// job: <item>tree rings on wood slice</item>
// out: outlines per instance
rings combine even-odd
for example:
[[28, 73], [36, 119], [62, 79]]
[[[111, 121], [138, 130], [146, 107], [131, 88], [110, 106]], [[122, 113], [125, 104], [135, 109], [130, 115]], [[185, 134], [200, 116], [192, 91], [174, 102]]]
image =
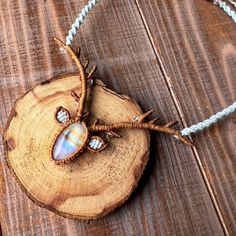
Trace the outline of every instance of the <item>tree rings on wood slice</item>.
[[[35, 203], [63, 216], [78, 219], [95, 219], [104, 216], [126, 201], [137, 184], [147, 163], [149, 151], [149, 131], [124, 129], [118, 131], [123, 137], [109, 139], [107, 148], [100, 152], [91, 153], [87, 150], [66, 165], [56, 165], [50, 156], [55, 136], [61, 131], [61, 126], [55, 120], [55, 110], [61, 106], [68, 110], [73, 119], [76, 111], [75, 99], [71, 96], [71, 90], [80, 95], [80, 81], [78, 75], [72, 74], [58, 77], [36, 86], [17, 101], [11, 112], [4, 135], [4, 141], [7, 162], [23, 190]], [[96, 117], [107, 123], [111, 123], [123, 121], [132, 121], [133, 117], [142, 113], [138, 105], [127, 96], [119, 95], [106, 88], [101, 81], [96, 80], [95, 85], [90, 88], [86, 106], [86, 110], [91, 112], [91, 123]]]

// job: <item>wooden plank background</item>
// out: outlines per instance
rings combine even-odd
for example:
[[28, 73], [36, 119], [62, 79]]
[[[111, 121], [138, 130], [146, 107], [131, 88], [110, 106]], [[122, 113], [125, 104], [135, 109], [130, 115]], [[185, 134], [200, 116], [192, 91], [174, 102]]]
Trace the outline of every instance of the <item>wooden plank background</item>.
[[[76, 37], [74, 46], [81, 45], [83, 58], [88, 58], [98, 66], [97, 76], [113, 89], [133, 97], [146, 110], [154, 107], [164, 122], [175, 119], [181, 120], [179, 129], [202, 120], [236, 100], [236, 36], [236, 26], [229, 17], [210, 2], [203, 0], [121, 0], [117, 1], [103, 0], [91, 12]], [[203, 133], [193, 137], [196, 142], [196, 148], [192, 149], [164, 135], [152, 134], [152, 147], [149, 164], [139, 185], [127, 203], [105, 218], [89, 223], [65, 219], [37, 206], [28, 199], [11, 176], [4, 160], [2, 141], [0, 147], [1, 154], [0, 171], [1, 184], [0, 193], [0, 222], [3, 235], [236, 235], [236, 153], [235, 149], [236, 139], [236, 114]], [[86, 5], [86, 0], [70, 0], [64, 1], [46, 0], [0, 0], [0, 48], [1, 54], [0, 69], [0, 109], [1, 127], [5, 124], [11, 108], [17, 98], [36, 84], [59, 74], [77, 70], [70, 61], [65, 59], [54, 44], [52, 39], [54, 35], [64, 39], [71, 24], [82, 7]]]

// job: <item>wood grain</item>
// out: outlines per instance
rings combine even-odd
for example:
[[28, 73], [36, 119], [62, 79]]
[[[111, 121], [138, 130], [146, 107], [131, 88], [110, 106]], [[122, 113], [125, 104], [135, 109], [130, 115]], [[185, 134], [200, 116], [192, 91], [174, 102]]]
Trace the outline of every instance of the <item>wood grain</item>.
[[[236, 82], [235, 78], [236, 66], [236, 25], [224, 12], [210, 2], [206, 1], [170, 1], [162, 0], [157, 2], [151, 0], [147, 1], [136, 1], [143, 19], [146, 23], [146, 27], [165, 75], [167, 83], [173, 92], [173, 98], [184, 123], [189, 126], [205, 119], [216, 112], [221, 110], [231, 104], [236, 100]], [[194, 151], [196, 159], [202, 172], [210, 194], [213, 200], [222, 222], [225, 226], [225, 231], [232, 235], [236, 234], [236, 161], [235, 142], [236, 138], [235, 113], [233, 115], [211, 128], [199, 134], [194, 136], [197, 144]]]
[[[67, 220], [40, 208], [30, 201], [15, 182], [10, 174], [3, 157], [3, 150], [1, 144], [1, 167], [0, 171], [1, 181], [1, 222], [3, 235], [135, 235], [223, 235], [224, 231], [216, 211], [195, 155], [192, 149], [164, 135], [152, 135], [150, 161], [137, 189], [125, 205], [103, 219], [89, 223]], [[175, 119], [182, 120], [167, 82], [152, 44], [136, 2], [127, 0], [113, 1], [100, 1], [91, 13], [76, 38], [74, 46], [82, 46], [84, 58], [88, 58], [99, 66], [97, 76], [105, 82], [110, 88], [128, 95], [136, 99], [145, 111], [155, 107], [159, 115], [165, 122]], [[62, 60], [59, 52], [54, 46], [52, 37], [56, 36], [63, 39], [79, 11], [87, 1], [34, 1], [30, 0], [12, 1], [2, 0], [0, 4], [0, 28], [2, 33], [0, 43], [1, 55], [1, 84], [0, 93], [1, 125], [5, 124], [11, 108], [17, 98], [36, 84], [59, 74], [76, 70], [70, 62]], [[202, 110], [191, 99], [198, 95], [192, 95], [187, 106]], [[165, 1], [171, 9], [171, 2], [174, 8], [180, 4], [176, 1]], [[194, 73], [189, 70], [187, 74], [180, 75], [187, 78]], [[187, 119], [196, 119], [197, 111], [194, 116], [186, 115]], [[174, 74], [179, 73], [174, 66], [170, 71]], [[209, 148], [203, 144], [202, 151], [208, 152]], [[186, 100], [184, 91], [181, 100], [183, 105]], [[208, 160], [218, 155], [215, 151]], [[170, 27], [169, 32], [179, 33]], [[231, 185], [225, 183], [228, 192]], [[216, 18], [213, 24], [219, 24]], [[158, 16], [163, 17], [158, 9]], [[152, 2], [146, 1], [149, 7]], [[186, 46], [183, 42], [182, 49]], [[163, 39], [167, 42], [168, 37]], [[179, 84], [179, 95], [181, 87]], [[188, 61], [187, 66], [192, 62]], [[166, 17], [161, 18], [166, 21]], [[222, 73], [222, 69], [217, 70]]]

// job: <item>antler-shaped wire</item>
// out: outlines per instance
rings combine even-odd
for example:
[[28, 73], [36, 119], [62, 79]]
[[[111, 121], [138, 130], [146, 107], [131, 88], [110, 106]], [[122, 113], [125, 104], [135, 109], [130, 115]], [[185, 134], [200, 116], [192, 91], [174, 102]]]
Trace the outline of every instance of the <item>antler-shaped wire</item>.
[[166, 133], [173, 136], [177, 139], [190, 146], [193, 146], [193, 143], [189, 140], [181, 135], [180, 131], [176, 130], [171, 127], [178, 123], [177, 121], [173, 121], [166, 124], [167, 125], [160, 126], [155, 124], [159, 119], [160, 118], [156, 118], [148, 122], [143, 122], [145, 118], [151, 114], [155, 110], [151, 110], [139, 116], [138, 120], [133, 122], [121, 122], [109, 124], [95, 124], [97, 123], [92, 124], [89, 128], [91, 132], [99, 132], [104, 131], [108, 132], [123, 128], [129, 128], [144, 129], [156, 131]]
[[[75, 121], [80, 121], [83, 119], [87, 95], [87, 79], [90, 79], [93, 75], [96, 70], [96, 66], [93, 67], [91, 71], [87, 75], [85, 72], [89, 62], [87, 61], [84, 66], [75, 52], [70, 46], [65, 44], [60, 40], [58, 38], [54, 38], [55, 42], [69, 54], [71, 58], [76, 64], [78, 68], [80, 76], [81, 84], [81, 93], [79, 97], [75, 92], [72, 92], [72, 95], [78, 103], [78, 107], [76, 112]], [[80, 51], [79, 47], [78, 50], [79, 51]]]
[[[144, 122], [145, 118], [151, 114], [155, 110], [151, 110], [139, 116], [137, 121], [133, 122], [121, 122], [110, 124], [101, 124], [95, 123], [89, 126], [89, 130], [92, 132], [97, 132], [102, 131], [111, 132], [118, 129], [123, 128], [129, 128], [144, 129], [156, 131], [166, 133], [173, 136], [188, 145], [193, 146], [193, 143], [189, 140], [181, 135], [181, 132], [176, 130], [171, 127], [179, 122], [173, 121], [165, 125], [161, 126], [155, 124], [160, 118], [156, 118], [148, 122]], [[54, 38], [57, 44], [67, 52], [76, 64], [79, 70], [81, 82], [81, 95], [79, 96], [74, 92], [72, 92], [72, 95], [78, 103], [78, 107], [75, 118], [75, 121], [81, 121], [85, 116], [84, 112], [87, 95], [87, 79], [90, 79], [96, 70], [96, 66], [94, 66], [90, 72], [86, 75], [85, 71], [88, 65], [88, 62], [85, 63], [85, 65], [82, 64], [79, 58], [74, 51], [69, 45], [65, 45], [63, 42], [56, 38]]]

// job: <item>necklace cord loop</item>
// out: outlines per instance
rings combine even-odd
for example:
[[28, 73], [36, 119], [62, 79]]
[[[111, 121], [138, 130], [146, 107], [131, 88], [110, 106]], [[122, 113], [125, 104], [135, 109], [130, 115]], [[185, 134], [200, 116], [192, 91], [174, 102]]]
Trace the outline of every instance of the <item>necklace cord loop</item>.
[[[189, 127], [184, 128], [181, 132], [182, 137], [183, 136], [187, 136], [193, 133], [196, 133], [202, 130], [211, 126], [220, 120], [227, 116], [236, 111], [236, 102], [233, 103], [233, 104], [219, 112], [218, 112], [207, 119], [203, 121]], [[83, 8], [81, 12], [72, 25], [70, 31], [69, 29], [68, 35], [66, 38], [66, 46], [70, 46], [72, 44], [74, 37], [76, 34], [79, 28], [83, 22], [86, 16], [99, 0], [90, 0], [87, 5]], [[225, 1], [219, 0], [213, 0], [213, 3], [223, 9], [233, 20], [236, 24], [236, 13]], [[232, 0], [228, 0], [228, 2], [234, 6], [236, 9], [236, 3]]]

